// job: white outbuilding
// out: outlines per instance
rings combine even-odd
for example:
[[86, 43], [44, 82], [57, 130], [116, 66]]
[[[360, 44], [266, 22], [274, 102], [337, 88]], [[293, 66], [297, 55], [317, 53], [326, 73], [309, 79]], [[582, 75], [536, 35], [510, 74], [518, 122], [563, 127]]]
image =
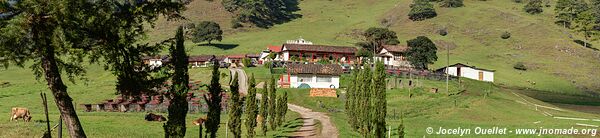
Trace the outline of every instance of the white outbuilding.
[[495, 70], [486, 69], [478, 68], [474, 66], [471, 66], [460, 63], [456, 63], [456, 64], [451, 65], [447, 68], [446, 67], [436, 70], [436, 72], [439, 72], [446, 73], [446, 69], [447, 70], [449, 75], [468, 78], [481, 81], [492, 82], [494, 81], [494, 74]]
[[291, 88], [332, 88], [334, 89], [339, 88], [339, 84], [340, 76], [343, 72], [341, 66], [336, 64], [288, 64], [288, 70], [287, 80], [289, 80], [289, 84]]

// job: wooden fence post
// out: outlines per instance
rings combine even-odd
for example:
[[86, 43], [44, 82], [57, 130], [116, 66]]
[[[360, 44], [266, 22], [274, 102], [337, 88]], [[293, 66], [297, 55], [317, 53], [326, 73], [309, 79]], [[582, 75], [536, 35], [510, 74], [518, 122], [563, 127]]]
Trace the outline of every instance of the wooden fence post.
[[57, 131], [58, 135], [58, 138], [62, 138], [62, 121], [63, 123], [62, 117], [62, 113], [59, 117], [59, 121], [58, 125], [59, 129], [58, 127], [58, 133]]
[[51, 138], [51, 130], [49, 121], [48, 112], [47, 101], [46, 94], [41, 92], [40, 95], [42, 98], [42, 105], [43, 103], [45, 113], [46, 119], [47, 130], [43, 137], [46, 138]]

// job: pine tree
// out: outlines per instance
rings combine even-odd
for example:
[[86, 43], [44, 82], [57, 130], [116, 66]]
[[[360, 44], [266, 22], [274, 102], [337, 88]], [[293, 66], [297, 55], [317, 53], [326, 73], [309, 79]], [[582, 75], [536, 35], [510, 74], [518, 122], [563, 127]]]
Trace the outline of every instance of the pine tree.
[[[574, 27], [575, 31], [580, 33], [583, 34], [586, 41], [593, 40], [591, 41], [597, 40], [600, 36], [600, 30], [596, 30], [595, 26], [596, 28], [595, 18], [592, 10], [588, 10], [586, 11], [578, 14], [578, 15], [574, 22]], [[583, 46], [588, 47], [588, 42], [585, 42]]]
[[241, 125], [242, 109], [242, 105], [243, 101], [240, 100], [242, 100], [239, 93], [239, 85], [238, 74], [235, 74], [231, 85], [230, 87], [231, 93], [231, 98], [229, 107], [230, 107], [229, 121], [228, 125], [229, 129], [233, 134], [233, 138], [241, 138]]
[[250, 77], [249, 82], [248, 93], [248, 97], [246, 101], [246, 112], [245, 110], [246, 117], [245, 124], [247, 131], [246, 136], [249, 138], [253, 138], [255, 135], [254, 127], [255, 128], [257, 124], [256, 120], [258, 112], [257, 109], [256, 96], [256, 92], [254, 75], [252, 74]]
[[267, 89], [267, 85], [266, 82], [263, 86], [262, 93], [260, 110], [259, 112], [263, 119], [262, 119], [260, 123], [261, 125], [261, 129], [263, 133], [263, 137], [264, 135], [265, 137], [268, 130], [267, 125], [268, 116], [269, 112], [268, 108], [269, 104], [268, 96], [269, 94]]
[[189, 90], [188, 57], [185, 51], [183, 31], [183, 27], [181, 25], [177, 31], [175, 36], [176, 40], [175, 46], [171, 45], [170, 52], [172, 58], [172, 62], [174, 67], [174, 74], [172, 78], [172, 85], [168, 94], [171, 99], [171, 103], [168, 108], [168, 121], [164, 125], [165, 133], [165, 137], [175, 137], [184, 138], [186, 130], [185, 120], [188, 110], [188, 104], [186, 98], [187, 94]]
[[218, 61], [211, 61], [213, 62], [213, 66], [212, 77], [210, 85], [208, 89], [209, 90], [209, 94], [204, 96], [205, 101], [208, 103], [209, 111], [205, 125], [207, 129], [206, 131], [207, 135], [211, 138], [215, 138], [219, 127], [220, 122], [221, 104], [222, 95], [221, 94], [222, 90], [221, 86], [219, 82], [220, 78], [219, 64]]
[[[592, 14], [595, 18], [595, 29], [596, 31], [600, 31], [600, 0], [590, 0], [591, 2], [591, 6], [590, 10], [592, 10]], [[600, 36], [597, 35], [600, 35], [600, 34], [597, 34], [596, 38], [600, 37]]]
[[286, 113], [287, 113], [287, 91], [284, 91], [282, 96], [277, 100], [278, 104], [277, 108], [278, 108], [277, 114], [277, 118], [276, 125], [278, 128], [284, 122]]
[[[272, 130], [275, 130], [276, 128], [276, 124], [275, 117], [276, 119], [276, 114], [277, 108], [276, 110], [277, 105], [276, 100], [276, 91], [277, 91], [276, 87], [277, 85], [274, 77], [272, 76], [271, 75], [269, 86], [269, 110], [268, 108], [269, 113], [268, 117], [268, 121], [270, 124]], [[265, 119], [267, 119], [266, 117]]]
[[360, 120], [362, 123], [362, 133], [364, 137], [365, 137], [371, 134], [372, 126], [372, 122], [371, 124], [372, 119], [372, 115], [373, 109], [371, 102], [372, 102], [372, 80], [371, 69], [369, 65], [368, 64], [364, 66], [363, 75], [362, 73], [363, 82], [362, 80], [363, 86], [361, 87], [361, 91], [363, 99], [361, 103], [362, 109], [362, 115], [361, 113], [362, 120]]
[[376, 66], [376, 67], [373, 78], [373, 90], [375, 97], [374, 102], [375, 114], [373, 122], [375, 126], [375, 136], [378, 138], [383, 138], [385, 137], [386, 127], [385, 117], [386, 117], [387, 110], [386, 105], [387, 107], [386, 92], [386, 80], [385, 67], [382, 61], [377, 61]]
[[[359, 84], [355, 85], [349, 85], [349, 88], [348, 88], [346, 104], [347, 108], [346, 109], [349, 120], [348, 119], [349, 123], [354, 130], [355, 128], [356, 130], [358, 121], [357, 120], [357, 116], [356, 116], [358, 111], [357, 106], [357, 97], [358, 92]], [[357, 80], [358, 74], [359, 74], [358, 69], [356, 69], [352, 71], [352, 75], [350, 81], [351, 82], [358, 82], [358, 78]]]

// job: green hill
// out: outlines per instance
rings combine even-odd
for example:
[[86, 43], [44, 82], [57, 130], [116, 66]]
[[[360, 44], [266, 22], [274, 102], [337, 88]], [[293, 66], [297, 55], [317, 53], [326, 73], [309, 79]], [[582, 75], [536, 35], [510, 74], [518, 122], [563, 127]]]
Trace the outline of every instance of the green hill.
[[[216, 54], [257, 53], [268, 45], [279, 45], [287, 40], [296, 39], [301, 37], [317, 44], [346, 45], [351, 46], [358, 41], [359, 32], [369, 27], [387, 26], [398, 33], [401, 43], [420, 35], [428, 36], [438, 44], [438, 54], [439, 60], [430, 68], [438, 68], [444, 66], [446, 62], [445, 45], [450, 45], [450, 64], [460, 62], [483, 68], [497, 70], [495, 76], [495, 83], [502, 85], [526, 87], [566, 94], [587, 95], [595, 95], [600, 89], [600, 73], [594, 70], [600, 68], [600, 52], [585, 48], [573, 42], [568, 36], [572, 35], [576, 38], [583, 38], [579, 35], [570, 33], [554, 23], [553, 7], [545, 7], [543, 13], [538, 15], [530, 15], [522, 11], [523, 4], [506, 1], [465, 1], [465, 7], [457, 8], [441, 8], [436, 4], [437, 17], [423, 21], [415, 22], [409, 20], [407, 16], [409, 9], [410, 0], [388, 0], [384, 1], [368, 0], [361, 1], [349, 0], [314, 1], [301, 1], [299, 6], [302, 17], [287, 23], [276, 25], [269, 29], [249, 28], [234, 30], [230, 28], [230, 19], [231, 15], [222, 8], [219, 0], [212, 2], [200, 0], [191, 3], [184, 14], [189, 20], [183, 22], [198, 22], [204, 20], [213, 20], [221, 24], [226, 33], [220, 46], [199, 46], [190, 42], [186, 43], [192, 54]], [[170, 22], [162, 19], [157, 22], [157, 28], [149, 33], [149, 41], [158, 41], [169, 37], [179, 22]], [[512, 68], [516, 62], [524, 62], [530, 69], [526, 71], [518, 71]], [[447, 28], [450, 35], [444, 36], [437, 35], [436, 31], [441, 28]], [[501, 34], [506, 31], [512, 34], [511, 38], [506, 40], [500, 38]], [[598, 48], [600, 43], [595, 42], [593, 46]]]

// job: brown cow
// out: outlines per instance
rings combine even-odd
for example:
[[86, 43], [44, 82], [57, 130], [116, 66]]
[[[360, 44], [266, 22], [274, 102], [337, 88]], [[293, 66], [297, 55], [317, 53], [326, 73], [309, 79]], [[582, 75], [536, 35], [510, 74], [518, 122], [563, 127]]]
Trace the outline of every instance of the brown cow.
[[166, 118], [164, 116], [151, 113], [149, 113], [145, 116], [145, 120], [150, 121], [160, 121], [158, 122], [162, 121], [166, 121]]
[[13, 107], [11, 111], [10, 121], [17, 120], [15, 121], [19, 121], [16, 119], [22, 118], [25, 122], [29, 122], [31, 120], [32, 116], [30, 114], [29, 110], [26, 108], [17, 107]]
[[206, 115], [205, 117], [201, 117], [197, 119], [192, 122], [193, 124], [199, 126], [204, 123], [207, 119]]

